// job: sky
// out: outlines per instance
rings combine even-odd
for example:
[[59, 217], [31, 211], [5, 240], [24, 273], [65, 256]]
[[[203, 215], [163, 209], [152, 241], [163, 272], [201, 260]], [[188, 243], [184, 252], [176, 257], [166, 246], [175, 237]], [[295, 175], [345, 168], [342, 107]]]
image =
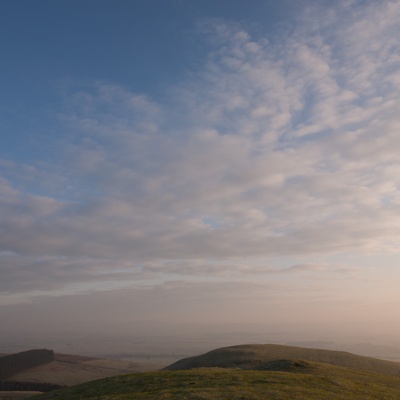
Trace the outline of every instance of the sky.
[[205, 332], [216, 326], [279, 327], [296, 331], [310, 326], [315, 333], [326, 331], [383, 334], [400, 334], [399, 304], [400, 252], [400, 0], [283, 0], [112, 0], [3, 0], [0, 9], [0, 333], [67, 329], [79, 332], [110, 330], [129, 332], [139, 328], [163, 332], [173, 327], [192, 326]]

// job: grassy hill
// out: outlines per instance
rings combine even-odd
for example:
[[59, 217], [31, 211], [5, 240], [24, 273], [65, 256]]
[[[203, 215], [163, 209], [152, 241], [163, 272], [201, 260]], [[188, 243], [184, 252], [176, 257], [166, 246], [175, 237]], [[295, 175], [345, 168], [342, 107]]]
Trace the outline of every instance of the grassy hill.
[[181, 400], [262, 400], [266, 399], [279, 400], [400, 400], [400, 378], [398, 374], [400, 364], [356, 355], [350, 353], [276, 345], [243, 345], [218, 349], [200, 356], [183, 359], [160, 371], [110, 377], [38, 396], [31, 399], [40, 400], [52, 399], [69, 400], [119, 399], [130, 400]]
[[269, 371], [211, 368], [187, 370], [183, 371], [161, 371], [112, 377], [33, 397], [32, 400], [58, 399], [63, 400], [92, 400], [97, 399], [118, 400], [169, 400], [263, 400], [267, 399], [276, 400], [378, 400], [400, 400], [400, 379], [392, 376], [382, 375], [325, 364], [305, 361], [299, 361], [281, 360], [276, 367], [282, 366], [286, 371]]
[[234, 368], [258, 370], [271, 369], [270, 361], [281, 360], [305, 360], [336, 365], [371, 372], [396, 376], [400, 376], [400, 363], [377, 359], [369, 357], [360, 356], [346, 352], [288, 346], [267, 344], [265, 345], [242, 345], [222, 348], [214, 350], [202, 355], [183, 359], [165, 368], [167, 370], [183, 370], [197, 368], [213, 367], [228, 368]]

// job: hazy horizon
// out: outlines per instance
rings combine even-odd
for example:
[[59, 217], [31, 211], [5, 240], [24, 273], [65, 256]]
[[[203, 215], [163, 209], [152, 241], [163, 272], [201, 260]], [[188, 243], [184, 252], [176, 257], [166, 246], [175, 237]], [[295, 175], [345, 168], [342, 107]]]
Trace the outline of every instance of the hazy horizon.
[[[57, 348], [68, 349], [66, 333], [71, 332], [70, 348], [79, 348], [91, 335], [104, 344], [109, 337], [149, 338], [143, 348], [159, 349], [154, 337], [170, 338], [177, 353], [198, 350], [249, 338], [258, 341], [331, 343], [335, 346], [365, 344], [399, 348], [400, 222], [400, 0], [297, 0], [293, 1], [251, 0], [165, 0], [85, 0], [51, 1], [5, 0], [0, 5], [1, 58], [0, 135], [0, 349], [42, 342], [46, 335]], [[130, 341], [122, 339], [128, 353]]]

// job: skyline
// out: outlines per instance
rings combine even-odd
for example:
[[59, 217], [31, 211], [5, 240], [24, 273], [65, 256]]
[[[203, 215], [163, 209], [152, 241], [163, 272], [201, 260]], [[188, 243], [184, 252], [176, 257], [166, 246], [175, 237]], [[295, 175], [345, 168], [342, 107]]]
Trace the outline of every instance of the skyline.
[[399, 307], [400, 165], [397, 146], [400, 135], [400, 43], [400, 0], [370, 1], [361, 0], [276, 2], [255, 0], [251, 8], [242, 0], [214, 2], [176, 1], [55, 1], [6, 1], [1, 4], [3, 88], [0, 98], [0, 314], [3, 332], [76, 326], [77, 331], [103, 329], [110, 325], [129, 331], [138, 322], [167, 329], [175, 325], [242, 325], [315, 327], [316, 332], [334, 330], [377, 334], [400, 333]]

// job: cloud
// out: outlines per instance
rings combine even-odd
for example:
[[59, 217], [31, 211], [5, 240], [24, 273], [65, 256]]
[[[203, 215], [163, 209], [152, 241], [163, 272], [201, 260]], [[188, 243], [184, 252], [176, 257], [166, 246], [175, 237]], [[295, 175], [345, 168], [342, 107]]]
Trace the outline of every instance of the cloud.
[[[357, 2], [343, 2], [327, 8], [314, 7], [305, 11], [294, 31], [277, 42], [261, 36], [253, 38], [243, 27], [224, 21], [209, 21], [202, 28], [212, 39], [209, 55], [197, 70], [168, 91], [168, 101], [157, 101], [114, 84], [97, 82], [71, 91], [60, 114], [60, 137], [57, 152], [28, 166], [9, 160], [1, 160], [8, 171], [0, 182], [0, 251], [7, 252], [0, 267], [5, 279], [0, 291], [57, 289], [77, 282], [128, 281], [168, 280], [177, 275], [188, 274], [198, 279], [227, 274], [250, 276], [259, 264], [272, 265], [274, 258], [301, 258], [305, 259], [351, 251], [397, 253], [399, 248], [394, 238], [399, 236], [399, 163], [396, 149], [400, 122], [398, 108], [400, 49], [396, 41], [400, 3], [386, 1], [362, 6]], [[282, 270], [288, 272], [311, 270], [303, 265]]]

